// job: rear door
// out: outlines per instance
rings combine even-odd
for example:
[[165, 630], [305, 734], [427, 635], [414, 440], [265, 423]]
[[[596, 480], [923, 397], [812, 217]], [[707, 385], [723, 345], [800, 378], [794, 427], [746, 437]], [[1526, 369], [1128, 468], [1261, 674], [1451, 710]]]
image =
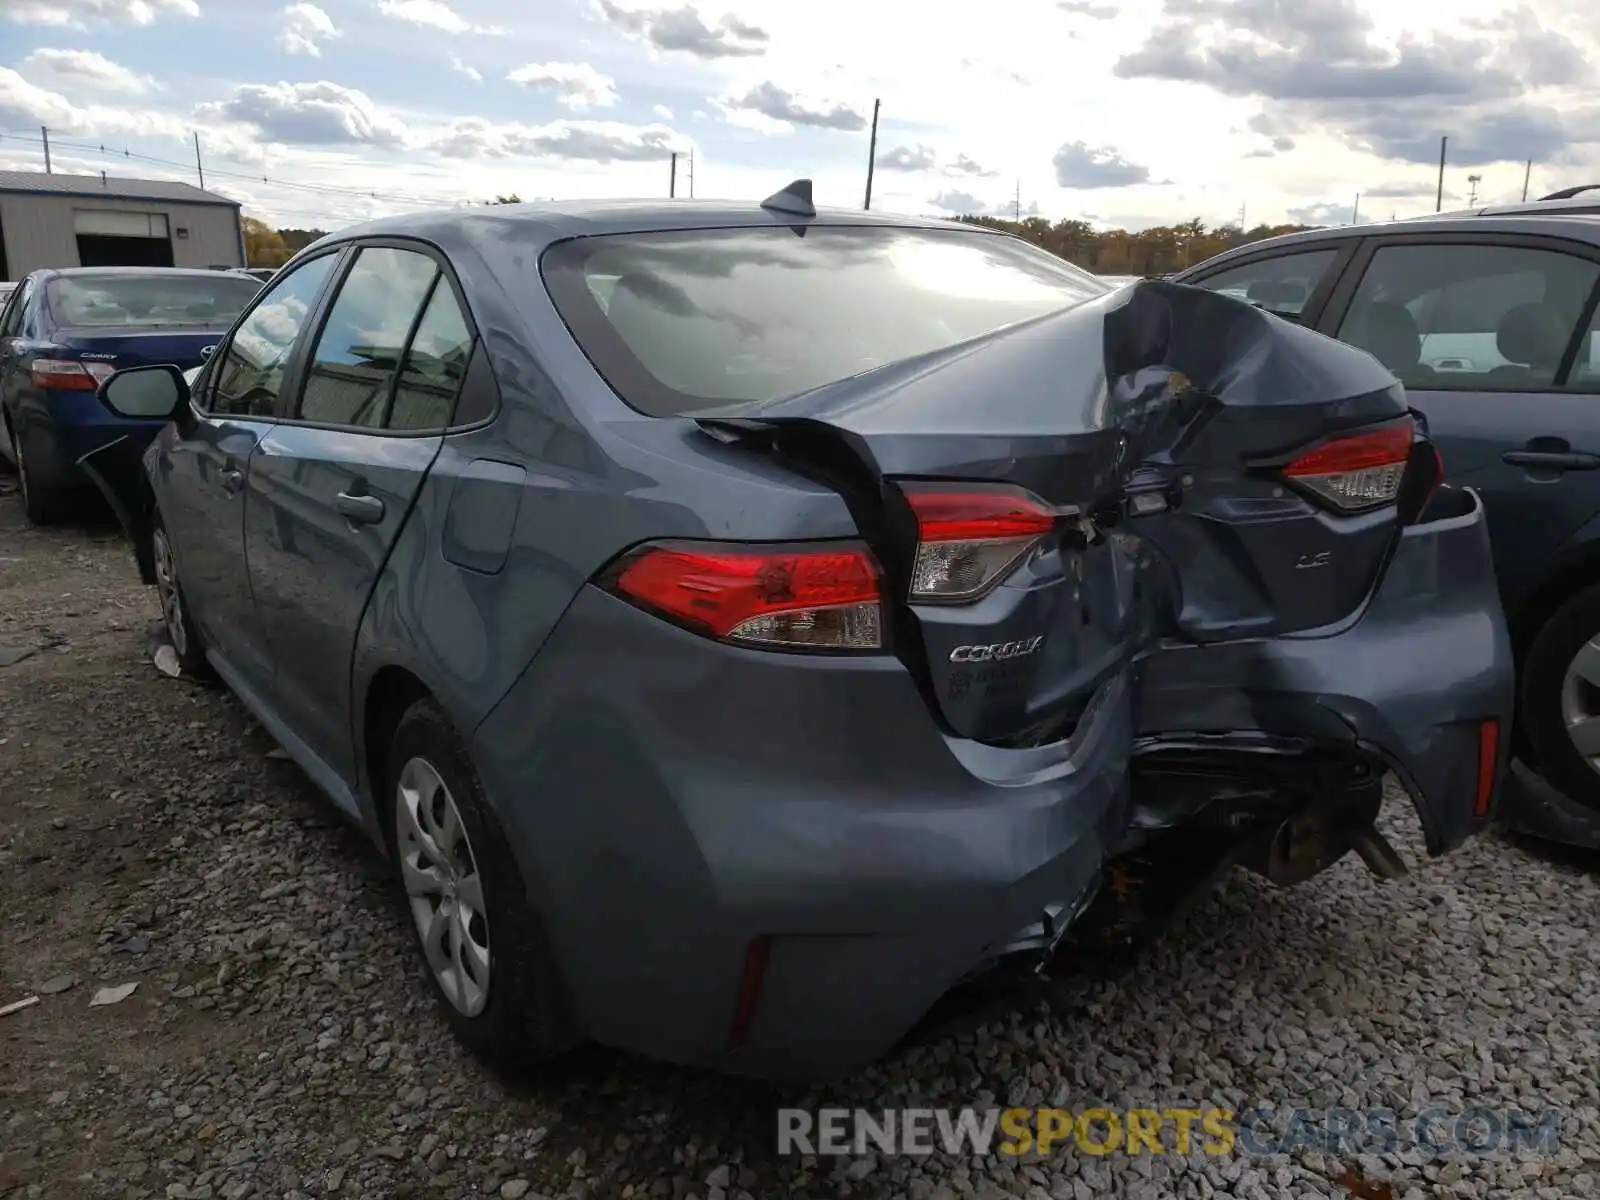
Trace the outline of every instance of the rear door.
[[452, 281], [441, 269], [443, 259], [417, 243], [364, 243], [350, 262], [307, 356], [302, 385], [282, 406], [282, 419], [261, 439], [250, 464], [246, 535], [250, 578], [277, 666], [273, 708], [324, 763], [352, 784], [355, 778], [350, 694], [352, 654], [362, 611], [441, 443], [473, 338]]
[[1323, 328], [1341, 339], [1369, 350], [1404, 382], [1411, 403], [1425, 414], [1451, 481], [1475, 487], [1485, 499], [1500, 584], [1510, 611], [1546, 576], [1566, 540], [1600, 511], [1600, 375], [1595, 356], [1596, 302], [1600, 295], [1600, 252], [1584, 244], [1557, 238], [1489, 233], [1371, 238], [1324, 315]]

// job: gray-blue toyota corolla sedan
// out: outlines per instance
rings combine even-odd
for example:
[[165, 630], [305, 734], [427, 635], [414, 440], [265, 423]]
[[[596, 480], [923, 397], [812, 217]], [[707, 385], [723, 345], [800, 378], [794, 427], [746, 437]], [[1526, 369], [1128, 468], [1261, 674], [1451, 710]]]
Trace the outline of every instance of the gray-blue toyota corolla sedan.
[[278, 272], [191, 381], [175, 368], [136, 366], [103, 383], [101, 401], [123, 416], [171, 418], [150, 449], [111, 445], [83, 461], [123, 519], [185, 671], [219, 675], [344, 813], [389, 854], [441, 1009], [466, 1044], [493, 1062], [528, 1064], [583, 1040], [769, 1078], [833, 1076], [880, 1056], [949, 993], [1138, 943], [1220, 870], [1238, 864], [1293, 884], [1354, 851], [1383, 877], [1405, 868], [1373, 826], [1388, 775], [1411, 797], [1436, 855], [1472, 836], [1493, 813], [1512, 701], [1512, 665], [1477, 495], [1453, 487], [1400, 385], [1374, 358], [1228, 297], [1153, 280], [1114, 289], [1012, 236], [956, 224], [814, 208], [802, 180], [758, 205], [691, 202], [529, 204], [388, 218], [323, 238]]

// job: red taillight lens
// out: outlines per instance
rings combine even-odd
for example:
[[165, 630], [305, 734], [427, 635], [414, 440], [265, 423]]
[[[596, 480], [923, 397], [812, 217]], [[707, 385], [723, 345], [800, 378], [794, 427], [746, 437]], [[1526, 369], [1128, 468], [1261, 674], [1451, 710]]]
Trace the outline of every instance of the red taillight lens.
[[1413, 420], [1407, 417], [1390, 425], [1330, 440], [1281, 468], [1281, 474], [1342, 512], [1355, 512], [1396, 502], [1412, 451], [1415, 433]]
[[106, 363], [43, 359], [34, 359], [29, 366], [33, 387], [69, 390], [95, 391], [102, 381], [114, 373], [115, 368]]
[[874, 651], [882, 649], [881, 591], [877, 564], [865, 547], [852, 544], [770, 547], [688, 543], [654, 543], [628, 556], [611, 575], [610, 587], [628, 600], [711, 637], [740, 644], [797, 649]]
[[1474, 810], [1475, 817], [1482, 819], [1487, 816], [1493, 793], [1498, 762], [1499, 736], [1499, 724], [1497, 720], [1490, 719], [1482, 722], [1479, 728], [1478, 755], [1478, 770]]
[[918, 542], [908, 597], [915, 602], [966, 602], [979, 598], [1014, 568], [1057, 525], [1058, 515], [1041, 500], [1020, 488], [907, 484], [902, 489], [918, 524]]

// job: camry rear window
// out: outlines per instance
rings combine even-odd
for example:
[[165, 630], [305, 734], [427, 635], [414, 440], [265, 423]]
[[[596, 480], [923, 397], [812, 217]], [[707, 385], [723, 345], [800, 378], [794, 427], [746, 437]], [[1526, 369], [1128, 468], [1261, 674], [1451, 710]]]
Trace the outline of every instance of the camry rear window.
[[260, 290], [260, 282], [239, 274], [218, 272], [215, 277], [143, 275], [63, 276], [48, 281], [45, 299], [57, 325], [72, 327], [195, 325], [229, 325]]
[[1085, 302], [1110, 290], [1097, 278], [1017, 239], [977, 232], [878, 226], [790, 227], [774, 226], [598, 236], [559, 243], [545, 253], [541, 266], [554, 303], [586, 354], [626, 403], [653, 416], [683, 415], [710, 408], [780, 399]]

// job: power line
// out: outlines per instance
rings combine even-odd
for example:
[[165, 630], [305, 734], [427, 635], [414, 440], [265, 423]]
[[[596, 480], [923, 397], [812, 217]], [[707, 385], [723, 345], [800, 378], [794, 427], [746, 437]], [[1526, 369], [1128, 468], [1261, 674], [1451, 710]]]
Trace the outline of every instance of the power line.
[[[317, 195], [365, 199], [437, 207], [460, 203], [438, 196], [426, 196], [292, 181], [212, 167], [210, 171], [211, 176], [267, 185]], [[83, 154], [159, 166], [188, 175], [195, 173], [195, 166], [125, 149], [108, 148], [103, 142], [98, 144], [62, 140], [58, 138], [48, 142], [51, 151], [73, 150]], [[43, 147], [47, 136], [10, 133], [0, 133], [0, 139]]]

